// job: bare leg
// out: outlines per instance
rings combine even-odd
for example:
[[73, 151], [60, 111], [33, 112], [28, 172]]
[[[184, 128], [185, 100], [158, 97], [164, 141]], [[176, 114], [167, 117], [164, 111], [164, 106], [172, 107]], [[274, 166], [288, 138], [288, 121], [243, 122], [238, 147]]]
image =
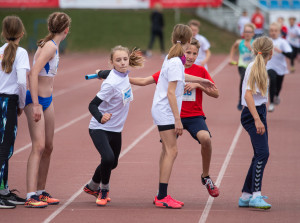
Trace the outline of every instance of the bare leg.
[[212, 148], [211, 141], [210, 137], [209, 132], [205, 131], [206, 130], [202, 130], [197, 133], [197, 137], [198, 139], [201, 143], [202, 164], [203, 168], [203, 177], [205, 177], [209, 175], [210, 161], [211, 163]]

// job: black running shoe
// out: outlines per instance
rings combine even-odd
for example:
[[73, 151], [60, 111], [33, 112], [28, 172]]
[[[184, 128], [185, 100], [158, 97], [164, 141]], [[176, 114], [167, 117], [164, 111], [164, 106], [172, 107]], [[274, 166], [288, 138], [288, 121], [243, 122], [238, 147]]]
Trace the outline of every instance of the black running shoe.
[[9, 194], [5, 195], [0, 195], [0, 198], [7, 200], [7, 201], [16, 205], [21, 205], [25, 204], [26, 199], [21, 198], [15, 193], [13, 192], [18, 192], [18, 190], [14, 189], [12, 190], [10, 190]]
[[16, 205], [10, 202], [5, 199], [2, 199], [0, 196], [0, 209], [12, 209], [16, 207]]

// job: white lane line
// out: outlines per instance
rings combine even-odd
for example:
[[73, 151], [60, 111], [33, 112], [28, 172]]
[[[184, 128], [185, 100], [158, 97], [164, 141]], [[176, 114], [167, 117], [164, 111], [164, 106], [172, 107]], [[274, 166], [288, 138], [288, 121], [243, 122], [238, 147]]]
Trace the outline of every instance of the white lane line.
[[[42, 222], [44, 223], [49, 223], [69, 205], [83, 192], [83, 189], [81, 188], [76, 192], [59, 208], [54, 212], [47, 218]], [[157, 126], [153, 125], [149, 128], [142, 134], [133, 142], [125, 149], [124, 149], [120, 155], [119, 159], [120, 159], [124, 156], [136, 145], [152, 131]], [[87, 181], [86, 184], [88, 183]]]
[[221, 64], [218, 64], [220, 65], [216, 67], [211, 73], [211, 77], [213, 77], [217, 75], [228, 63], [229, 59], [229, 56], [225, 58]]
[[[237, 143], [242, 131], [242, 126], [241, 124], [238, 128], [236, 133], [234, 137], [231, 145], [229, 149], [225, 159], [218, 175], [218, 177], [216, 181], [216, 185], [220, 187], [221, 183], [229, 163], [232, 155], [235, 149]], [[208, 201], [207, 199], [206, 205], [203, 211], [198, 223], [205, 223], [209, 214], [211, 208], [213, 203], [214, 199], [213, 197], [209, 196]]]

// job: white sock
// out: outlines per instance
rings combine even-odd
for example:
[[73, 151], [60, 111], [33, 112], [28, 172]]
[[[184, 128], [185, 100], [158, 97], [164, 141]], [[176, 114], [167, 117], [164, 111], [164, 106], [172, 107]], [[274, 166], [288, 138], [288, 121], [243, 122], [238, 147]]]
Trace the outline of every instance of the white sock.
[[258, 192], [253, 192], [253, 199], [254, 199], [259, 196], [261, 196], [261, 191], [256, 191]]
[[0, 190], [0, 195], [6, 195], [10, 193], [10, 192], [9, 188], [5, 188], [7, 189]]
[[241, 198], [244, 200], [248, 200], [252, 195], [252, 194], [245, 192], [243, 192]]
[[102, 184], [102, 182], [100, 187], [102, 191], [102, 189], [109, 190], [109, 183], [107, 184]]
[[38, 190], [36, 193], [38, 196], [42, 194], [42, 193], [46, 191], [44, 190]]
[[91, 180], [88, 184], [89, 188], [94, 191], [97, 191], [99, 188], [99, 183], [95, 183], [91, 178]]
[[26, 199], [28, 200], [31, 196], [36, 195], [36, 192], [30, 192], [28, 193], [27, 194]]

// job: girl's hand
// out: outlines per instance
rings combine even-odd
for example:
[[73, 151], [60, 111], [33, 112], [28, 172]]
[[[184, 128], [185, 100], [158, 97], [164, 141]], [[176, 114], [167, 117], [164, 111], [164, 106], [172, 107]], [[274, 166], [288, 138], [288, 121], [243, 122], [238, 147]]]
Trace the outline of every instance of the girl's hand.
[[195, 83], [188, 83], [185, 85], [184, 92], [185, 93], [189, 91], [193, 91], [192, 90], [197, 88], [198, 85]]
[[231, 60], [230, 59], [229, 65], [237, 65], [238, 64], [237, 61]]
[[265, 127], [263, 123], [262, 123], [260, 119], [256, 119], [258, 120], [255, 120], [255, 125], [257, 130], [257, 134], [262, 135], [265, 133]]
[[175, 118], [175, 134], [179, 136], [181, 136], [183, 133], [183, 126], [181, 120], [182, 119], [178, 119], [176, 120]]
[[214, 85], [214, 83], [207, 79], [202, 78], [201, 82], [199, 83], [205, 88], [212, 88]]
[[41, 105], [39, 104], [35, 104], [37, 105], [33, 105], [32, 109], [33, 113], [33, 118], [35, 122], [38, 122], [41, 118]]
[[20, 117], [23, 112], [23, 109], [19, 108], [17, 110], [17, 115]]
[[101, 120], [101, 124], [105, 124], [108, 120], [109, 121], [112, 115], [111, 113], [106, 113], [102, 116]]
[[[95, 72], [97, 75], [98, 73], [98, 72], [102, 71], [99, 69], [98, 68]], [[97, 79], [101, 80], [103, 79], [99, 77]]]

